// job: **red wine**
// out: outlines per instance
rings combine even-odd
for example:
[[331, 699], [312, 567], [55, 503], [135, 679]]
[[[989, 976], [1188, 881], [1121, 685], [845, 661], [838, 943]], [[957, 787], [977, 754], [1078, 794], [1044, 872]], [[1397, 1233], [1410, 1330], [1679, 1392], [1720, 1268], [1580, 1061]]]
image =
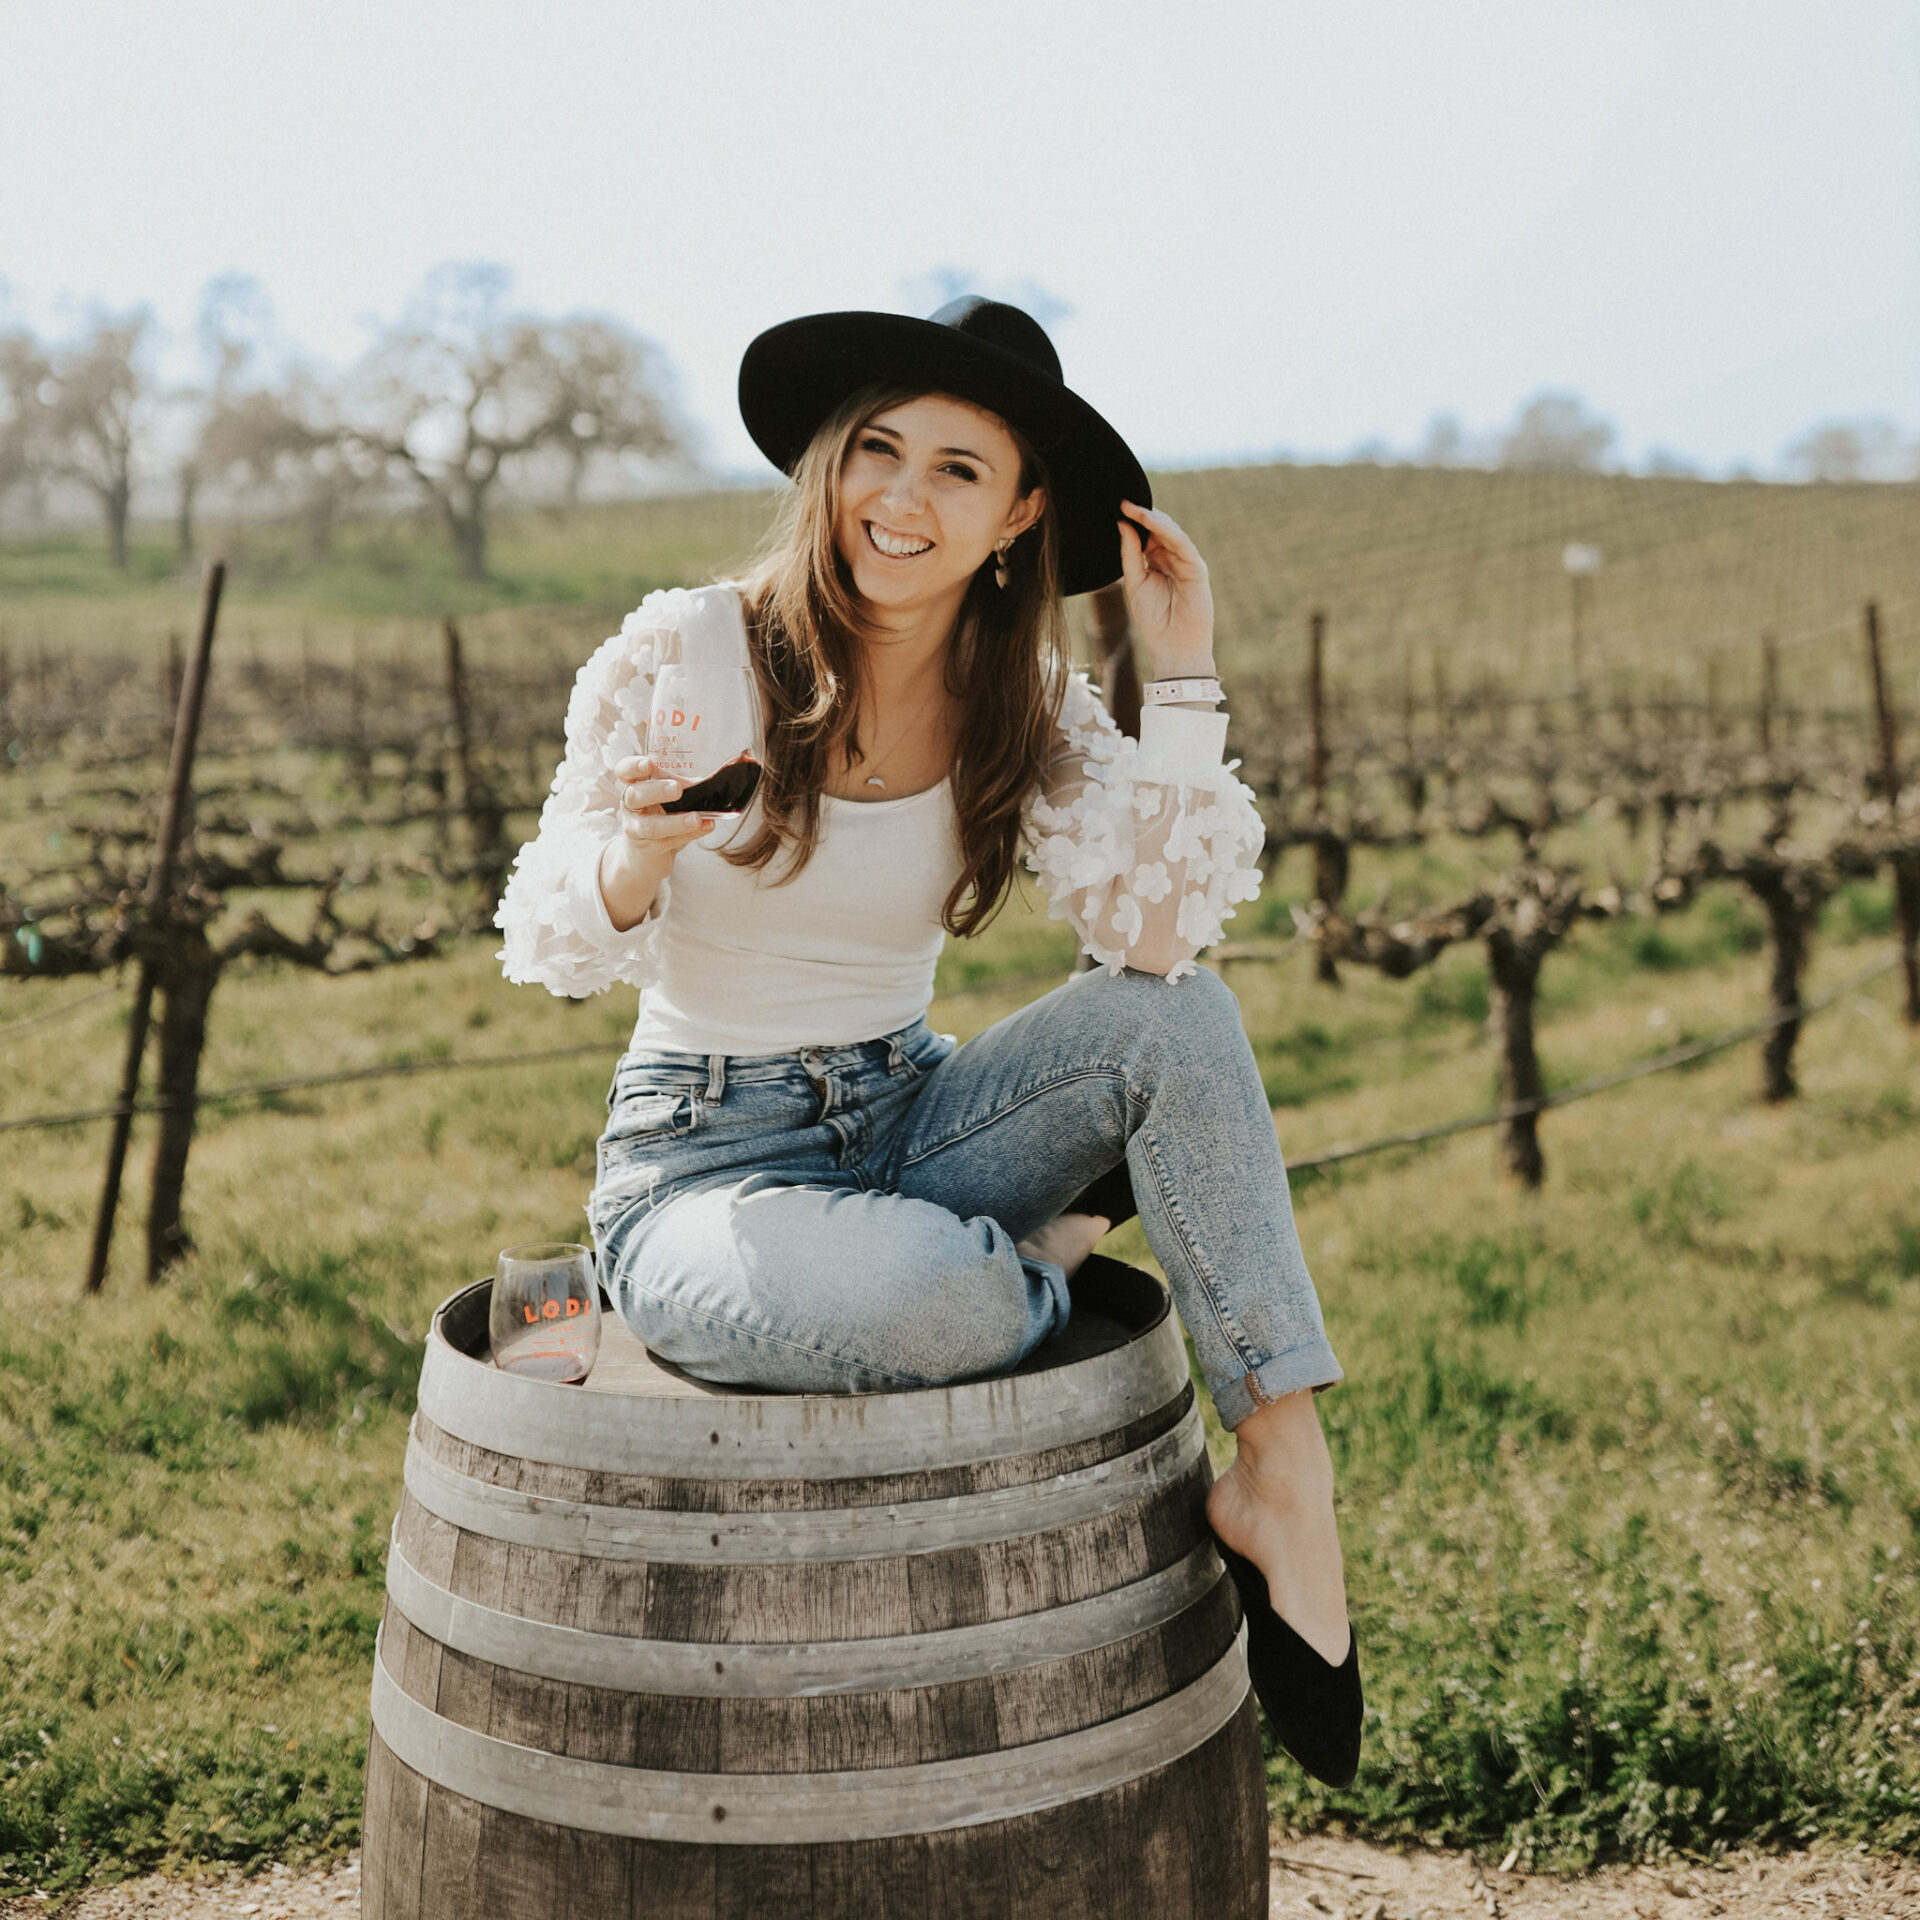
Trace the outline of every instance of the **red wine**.
[[749, 805], [760, 783], [763, 768], [756, 760], [744, 755], [708, 777], [685, 789], [678, 797], [661, 803], [661, 812], [669, 814], [687, 813], [740, 814]]

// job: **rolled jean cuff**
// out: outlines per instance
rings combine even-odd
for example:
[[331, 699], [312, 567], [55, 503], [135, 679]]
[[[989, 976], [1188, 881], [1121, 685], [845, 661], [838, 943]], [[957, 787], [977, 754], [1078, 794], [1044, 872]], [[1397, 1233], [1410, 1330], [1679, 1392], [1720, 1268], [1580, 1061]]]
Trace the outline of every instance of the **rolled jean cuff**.
[[1230, 1430], [1259, 1408], [1295, 1392], [1332, 1385], [1345, 1376], [1327, 1341], [1322, 1340], [1301, 1346], [1268, 1360], [1244, 1375], [1219, 1379], [1209, 1378], [1208, 1383], [1221, 1423]]

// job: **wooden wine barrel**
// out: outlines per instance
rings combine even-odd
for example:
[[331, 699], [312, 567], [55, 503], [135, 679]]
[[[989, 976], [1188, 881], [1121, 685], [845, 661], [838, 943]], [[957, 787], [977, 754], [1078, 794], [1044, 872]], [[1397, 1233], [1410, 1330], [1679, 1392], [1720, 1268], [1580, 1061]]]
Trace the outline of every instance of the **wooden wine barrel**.
[[1246, 1917], [1268, 1912], [1265, 1781], [1236, 1598], [1204, 1524], [1210, 1469], [1181, 1339], [1164, 1289], [1147, 1275], [1095, 1256], [1076, 1279], [1073, 1321], [1013, 1375], [941, 1389], [856, 1395], [780, 1395], [713, 1389], [655, 1361], [610, 1314], [600, 1361], [584, 1389], [503, 1374], [487, 1360], [488, 1281], [456, 1294], [436, 1314], [425, 1359], [375, 1663], [362, 1870], [363, 1912], [374, 1920], [541, 1920], [541, 1916], [852, 1916]]

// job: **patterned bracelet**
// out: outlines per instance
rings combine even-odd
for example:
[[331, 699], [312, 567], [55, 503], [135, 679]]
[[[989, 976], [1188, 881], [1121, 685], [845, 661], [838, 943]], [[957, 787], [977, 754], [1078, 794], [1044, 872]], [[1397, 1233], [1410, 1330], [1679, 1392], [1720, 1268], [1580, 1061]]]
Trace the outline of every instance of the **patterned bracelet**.
[[1142, 705], [1170, 704], [1200, 701], [1216, 704], [1225, 698], [1218, 678], [1207, 677], [1150, 681], [1142, 689]]

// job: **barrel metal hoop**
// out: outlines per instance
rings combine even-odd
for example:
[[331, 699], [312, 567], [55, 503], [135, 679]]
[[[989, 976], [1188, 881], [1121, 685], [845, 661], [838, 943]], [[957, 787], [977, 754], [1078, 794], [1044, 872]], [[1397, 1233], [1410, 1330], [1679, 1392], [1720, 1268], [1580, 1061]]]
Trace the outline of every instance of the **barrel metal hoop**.
[[857, 1841], [955, 1829], [1011, 1818], [1106, 1792], [1180, 1759], [1225, 1727], [1239, 1709], [1248, 1689], [1244, 1623], [1223, 1657], [1193, 1683], [1151, 1705], [1085, 1729], [1013, 1748], [900, 1767], [798, 1774], [702, 1774], [630, 1768], [527, 1748], [447, 1721], [405, 1693], [376, 1648], [372, 1702], [373, 1725], [395, 1758], [417, 1775], [465, 1798], [517, 1816], [585, 1831], [663, 1841], [762, 1845]]
[[[814, 1479], [667, 1479], [612, 1475], [579, 1468], [550, 1467], [511, 1450], [472, 1446], [444, 1432], [416, 1409], [408, 1432], [429, 1456], [477, 1481], [560, 1498], [584, 1497], [585, 1485], [595, 1485], [599, 1503], [625, 1507], [702, 1512], [787, 1512], [837, 1506], [887, 1506], [907, 1498], [934, 1499], [1049, 1480], [1059, 1473], [1117, 1457], [1162, 1435], [1179, 1422], [1198, 1397], [1191, 1381], [1150, 1415], [1076, 1446], [912, 1475], [867, 1475], [837, 1481]], [[1062, 1455], [1073, 1456], [1073, 1464], [1062, 1464]]]
[[1182, 1560], [1142, 1580], [1044, 1612], [943, 1630], [806, 1644], [674, 1642], [566, 1627], [496, 1610], [452, 1593], [413, 1567], [396, 1545], [388, 1559], [387, 1594], [400, 1615], [413, 1627], [452, 1651], [541, 1678], [648, 1695], [721, 1698], [798, 1698], [935, 1686], [1020, 1670], [1084, 1654], [1168, 1623], [1205, 1598], [1222, 1575], [1211, 1541], [1205, 1539]]
[[1108, 1513], [1174, 1483], [1205, 1455], [1204, 1423], [1197, 1400], [1172, 1428], [1134, 1451], [1053, 1478], [972, 1494], [880, 1506], [720, 1513], [602, 1505], [538, 1495], [461, 1474], [411, 1441], [404, 1464], [406, 1489], [427, 1512], [468, 1532], [515, 1544], [608, 1560], [727, 1565], [754, 1565], [861, 1560], [976, 1546], [1061, 1528]]
[[437, 1320], [427, 1339], [418, 1404], [428, 1419], [457, 1439], [555, 1465], [626, 1474], [715, 1478], [831, 1479], [966, 1465], [1093, 1439], [1160, 1409], [1189, 1383], [1188, 1363], [1177, 1324], [1169, 1311], [1148, 1330], [1115, 1349], [1057, 1368], [946, 1387], [868, 1394], [646, 1396], [596, 1393], [512, 1374], [454, 1349]]

